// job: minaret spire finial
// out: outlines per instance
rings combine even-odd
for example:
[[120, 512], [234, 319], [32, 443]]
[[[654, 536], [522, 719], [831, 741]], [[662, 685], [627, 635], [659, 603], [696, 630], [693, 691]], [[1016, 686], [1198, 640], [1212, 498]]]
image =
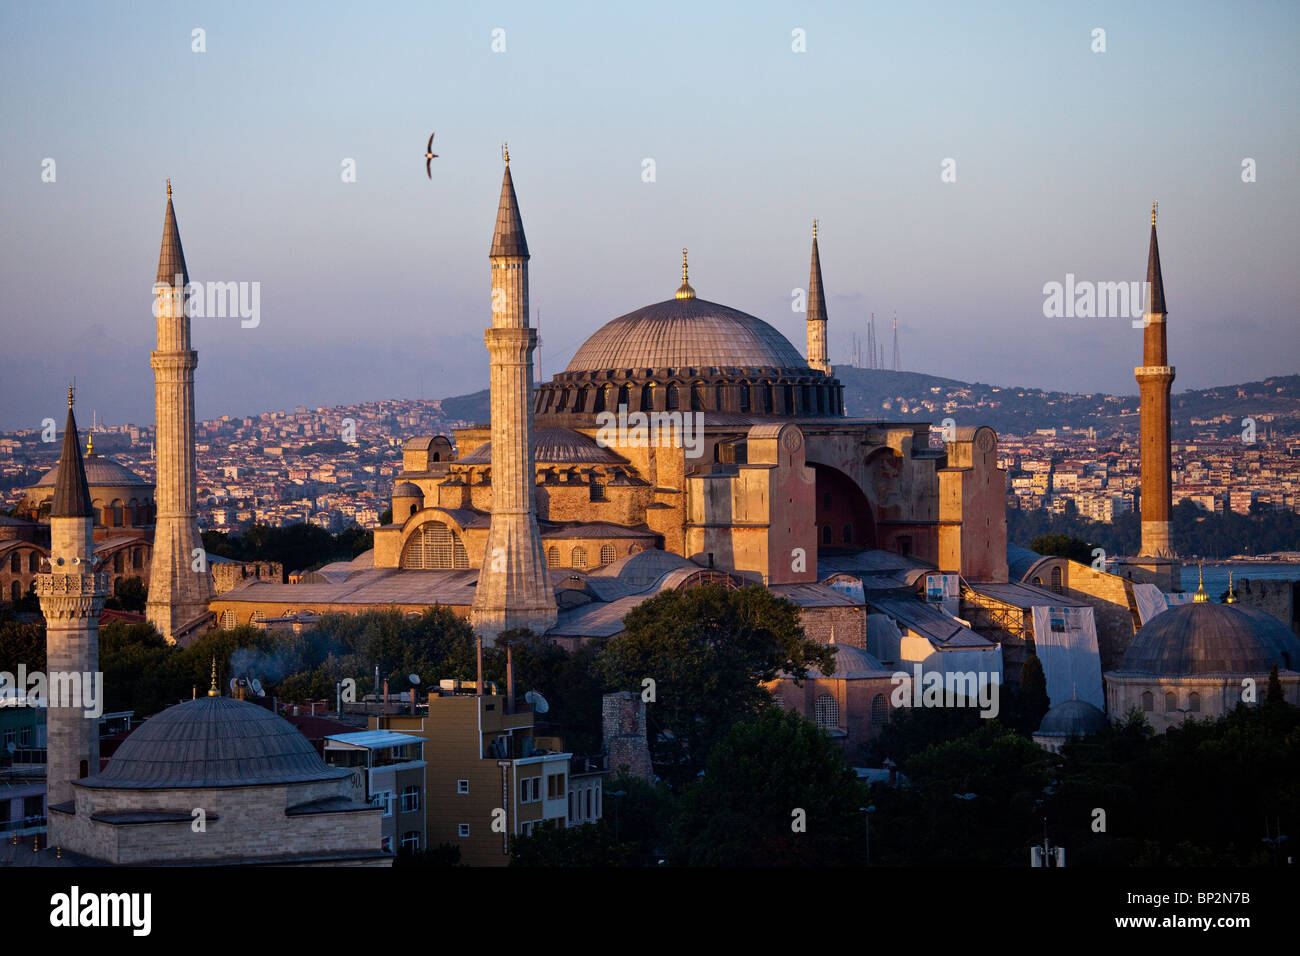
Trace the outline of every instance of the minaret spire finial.
[[695, 291], [690, 285], [688, 279], [688, 252], [686, 248], [682, 248], [682, 283], [675, 294], [675, 298], [680, 300], [695, 298]]
[[211, 666], [211, 682], [208, 694], [209, 697], [216, 697], [220, 696], [220, 692], [217, 686], [217, 676], [215, 655], [213, 656]]
[[510, 161], [508, 147], [508, 143], [503, 140], [502, 147], [502, 152], [504, 163], [508, 167]]
[[86, 455], [88, 457], [93, 455], [93, 431], [88, 431], [88, 437]]
[[1203, 564], [1198, 563], [1198, 587], [1193, 599], [1193, 603], [1206, 603], [1209, 601], [1208, 594], [1204, 588], [1203, 575]]
[[1152, 212], [1151, 217], [1152, 225], [1155, 225], [1156, 223], [1158, 211], [1158, 201], [1153, 201], [1152, 208]]
[[813, 239], [816, 240], [817, 236], [818, 222], [817, 218], [814, 218], [813, 225]]
[[1229, 574], [1229, 585], [1227, 595], [1225, 599], [1225, 603], [1230, 604], [1236, 603], [1236, 599], [1233, 581], [1233, 573], [1230, 569]]
[[69, 383], [68, 388], [68, 395], [67, 400], [69, 409], [73, 408], [74, 404], [74, 394], [75, 386], [73, 383]]
[[169, 200], [172, 196], [172, 189], [169, 177], [166, 182], [167, 193]]

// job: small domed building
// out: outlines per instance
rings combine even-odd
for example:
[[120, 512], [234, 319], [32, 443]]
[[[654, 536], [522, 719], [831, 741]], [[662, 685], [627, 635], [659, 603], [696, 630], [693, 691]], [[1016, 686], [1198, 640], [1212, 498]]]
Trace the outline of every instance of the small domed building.
[[1108, 713], [1118, 719], [1136, 707], [1158, 733], [1181, 724], [1187, 718], [1212, 719], [1222, 716], [1247, 699], [1247, 681], [1253, 681], [1253, 701], [1264, 700], [1272, 667], [1277, 666], [1286, 701], [1300, 705], [1300, 638], [1267, 612], [1235, 603], [1230, 593], [1228, 604], [1210, 603], [1202, 586], [1193, 602], [1164, 611], [1141, 628], [1117, 669], [1104, 674]]
[[216, 695], [215, 680], [210, 695], [176, 705], [143, 722], [123, 743], [101, 772], [72, 781], [74, 800], [49, 806], [49, 844], [75, 856], [110, 865], [190, 864], [335, 865], [387, 866], [394, 857], [381, 849], [381, 808], [367, 804], [359, 781], [350, 770], [328, 767], [307, 739], [286, 720], [256, 704]]
[[1099, 732], [1109, 724], [1105, 713], [1089, 702], [1076, 697], [1050, 708], [1032, 737], [1035, 743], [1053, 753], [1059, 753], [1062, 745], [1071, 739], [1084, 737]]

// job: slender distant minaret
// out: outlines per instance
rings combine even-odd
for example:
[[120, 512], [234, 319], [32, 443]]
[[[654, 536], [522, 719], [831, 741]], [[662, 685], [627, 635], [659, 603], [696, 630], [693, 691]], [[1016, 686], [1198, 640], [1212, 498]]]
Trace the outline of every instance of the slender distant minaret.
[[108, 591], [108, 574], [95, 571], [93, 553], [93, 510], [79, 445], [73, 409], [73, 392], [69, 387], [67, 423], [50, 514], [51, 543], [48, 572], [37, 576], [36, 589], [46, 624], [46, 675], [51, 695], [56, 687], [80, 689], [80, 700], [52, 699], [47, 714], [47, 805], [62, 804], [73, 799], [72, 782], [99, 772], [99, 720], [87, 715], [96, 701], [102, 707], [102, 689], [98, 676], [98, 619]]
[[1153, 203], [1147, 276], [1148, 300], [1144, 318], [1143, 366], [1134, 369], [1140, 392], [1141, 504], [1141, 557], [1174, 558], [1170, 527], [1171, 504], [1170, 395], [1176, 369], [1168, 364], [1166, 333], [1166, 309], [1156, 231], [1156, 207]]
[[535, 474], [532, 441], [533, 419], [532, 392], [536, 330], [529, 325], [528, 292], [528, 249], [506, 153], [502, 188], [491, 251], [492, 327], [484, 333], [490, 360], [492, 516], [489, 534], [473, 602], [472, 621], [475, 630], [488, 641], [507, 629], [527, 627], [540, 635], [556, 623], [557, 613], [534, 509]]
[[198, 354], [191, 348], [190, 321], [185, 312], [185, 287], [189, 280], [168, 183], [168, 194], [156, 281], [154, 310], [157, 321], [157, 349], [150, 355], [155, 377], [156, 524], [146, 612], [149, 620], [170, 643], [189, 636], [190, 626], [206, 615], [213, 591], [196, 519], [196, 473], [194, 375]]
[[827, 335], [827, 323], [828, 319], [825, 305], [817, 237], [817, 220], [813, 220], [813, 231], [810, 274], [807, 307], [807, 359], [810, 368], [821, 371], [828, 376], [833, 372], [828, 360]]

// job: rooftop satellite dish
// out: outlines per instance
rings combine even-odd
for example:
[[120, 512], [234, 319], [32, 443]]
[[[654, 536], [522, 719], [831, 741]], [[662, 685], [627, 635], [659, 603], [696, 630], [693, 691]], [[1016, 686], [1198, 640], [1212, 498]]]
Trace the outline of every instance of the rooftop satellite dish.
[[536, 713], [541, 714], [547, 713], [549, 709], [549, 704], [543, 695], [537, 691], [529, 691], [524, 695], [525, 701], [533, 706]]
[[413, 685], [419, 685], [420, 681], [419, 675], [415, 673], [409, 673], [408, 678], [409, 682]]
[[251, 682], [251, 689], [260, 697], [264, 697], [265, 693], [259, 679], [254, 678]]

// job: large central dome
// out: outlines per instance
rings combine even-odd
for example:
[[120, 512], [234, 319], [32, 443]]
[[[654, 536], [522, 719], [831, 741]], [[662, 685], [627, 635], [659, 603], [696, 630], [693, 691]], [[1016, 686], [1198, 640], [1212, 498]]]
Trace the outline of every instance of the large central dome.
[[696, 367], [756, 367], [786, 369], [807, 369], [807, 362], [781, 333], [761, 319], [726, 306], [692, 297], [672, 299], [649, 305], [609, 321], [579, 348], [565, 371], [569, 372]]

